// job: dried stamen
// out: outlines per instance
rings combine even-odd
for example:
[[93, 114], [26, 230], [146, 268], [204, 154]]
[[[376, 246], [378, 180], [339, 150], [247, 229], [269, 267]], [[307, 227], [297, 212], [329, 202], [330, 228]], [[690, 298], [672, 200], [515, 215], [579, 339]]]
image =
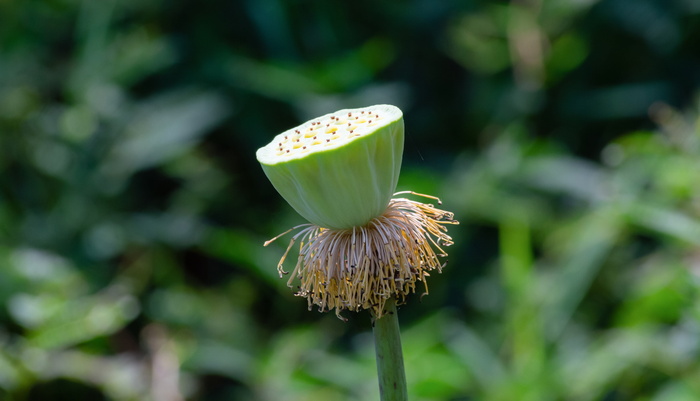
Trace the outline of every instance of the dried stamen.
[[[445, 224], [457, 224], [452, 213], [418, 202], [403, 198], [397, 198], [391, 200], [384, 214], [372, 220], [365, 226], [339, 230], [333, 230], [311, 225], [297, 226], [305, 228], [294, 236], [278, 265], [280, 275], [285, 274], [283, 263], [295, 242], [300, 238], [299, 256], [288, 285], [293, 288], [293, 281], [298, 278], [302, 282], [296, 295], [306, 297], [310, 308], [315, 304], [321, 312], [334, 309], [339, 317], [342, 310], [358, 311], [362, 309], [370, 309], [377, 318], [381, 317], [386, 300], [395, 296], [400, 303], [404, 303], [407, 295], [415, 291], [417, 281], [423, 281], [427, 293], [426, 278], [433, 269], [440, 272], [444, 264], [437, 258], [447, 255], [441, 247], [452, 245], [452, 239], [446, 232]], [[279, 235], [265, 244], [274, 241]]]

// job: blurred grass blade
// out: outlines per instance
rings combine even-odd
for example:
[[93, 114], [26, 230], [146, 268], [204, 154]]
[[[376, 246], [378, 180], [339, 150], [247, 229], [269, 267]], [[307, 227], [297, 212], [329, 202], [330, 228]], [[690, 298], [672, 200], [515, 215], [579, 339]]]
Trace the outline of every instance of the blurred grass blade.
[[545, 300], [545, 310], [543, 310], [543, 319], [547, 336], [552, 339], [556, 338], [562, 333], [602, 265], [604, 259], [614, 245], [620, 229], [618, 222], [619, 218], [616, 211], [609, 209], [603, 209], [583, 218], [578, 224], [577, 230], [566, 244], [561, 244], [564, 248], [564, 253], [561, 258], [561, 265], [557, 271], [552, 274], [550, 282], [542, 282], [542, 293]]
[[482, 338], [481, 338], [466, 325], [462, 322], [454, 321], [445, 327], [446, 336], [445, 343], [448, 349], [458, 357], [462, 363], [468, 367], [470, 374], [472, 374], [481, 387], [488, 389], [497, 387], [507, 379], [507, 372], [505, 367], [497, 355]]
[[113, 169], [127, 173], [157, 165], [170, 158], [179, 154], [196, 145], [200, 138], [230, 113], [230, 105], [224, 98], [216, 93], [194, 90], [179, 90], [161, 95], [137, 105], [120, 141], [116, 145], [107, 162], [107, 169]]

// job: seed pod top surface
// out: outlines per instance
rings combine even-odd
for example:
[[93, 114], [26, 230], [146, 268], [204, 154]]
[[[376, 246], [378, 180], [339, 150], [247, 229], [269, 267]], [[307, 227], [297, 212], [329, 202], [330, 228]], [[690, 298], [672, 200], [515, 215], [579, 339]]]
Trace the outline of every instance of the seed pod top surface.
[[403, 150], [403, 114], [397, 107], [390, 105], [376, 105], [363, 108], [342, 110], [313, 119], [278, 135], [267, 145], [258, 150], [256, 156], [274, 187], [297, 212], [312, 223], [322, 227], [340, 229], [363, 225], [384, 212], [396, 187], [400, 170]]

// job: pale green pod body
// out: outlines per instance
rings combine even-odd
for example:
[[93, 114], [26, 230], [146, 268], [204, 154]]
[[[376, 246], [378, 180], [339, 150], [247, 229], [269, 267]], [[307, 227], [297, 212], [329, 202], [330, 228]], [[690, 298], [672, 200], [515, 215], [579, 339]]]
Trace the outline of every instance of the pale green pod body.
[[310, 222], [321, 227], [333, 229], [344, 229], [367, 224], [370, 220], [379, 216], [385, 211], [396, 188], [401, 166], [404, 140], [403, 114], [397, 107], [389, 105], [377, 105], [363, 108], [342, 110], [316, 118], [276, 136], [272, 142], [257, 151], [256, 156], [268, 178], [280, 194], [299, 214]]

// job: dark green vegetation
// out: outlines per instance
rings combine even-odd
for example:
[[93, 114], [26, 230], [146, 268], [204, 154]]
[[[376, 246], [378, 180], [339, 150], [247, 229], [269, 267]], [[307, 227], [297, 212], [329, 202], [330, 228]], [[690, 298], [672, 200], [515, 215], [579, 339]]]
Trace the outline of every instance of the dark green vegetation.
[[700, 5], [694, 0], [370, 1], [310, 1], [0, 0], [0, 401], [59, 400], [365, 400], [378, 398], [368, 313], [348, 314], [349, 322], [310, 311], [276, 275], [276, 263], [286, 247], [283, 240], [263, 249], [263, 241], [302, 221], [277, 195], [254, 158], [255, 151], [278, 133], [309, 118], [342, 108], [387, 102], [404, 109], [407, 131], [404, 167], [398, 189], [439, 195], [463, 225], [451, 228], [455, 241], [444, 274], [431, 276], [429, 297], [414, 296], [400, 311], [409, 391], [412, 400], [555, 401], [692, 401], [700, 399], [700, 109], [694, 101], [700, 82]]

